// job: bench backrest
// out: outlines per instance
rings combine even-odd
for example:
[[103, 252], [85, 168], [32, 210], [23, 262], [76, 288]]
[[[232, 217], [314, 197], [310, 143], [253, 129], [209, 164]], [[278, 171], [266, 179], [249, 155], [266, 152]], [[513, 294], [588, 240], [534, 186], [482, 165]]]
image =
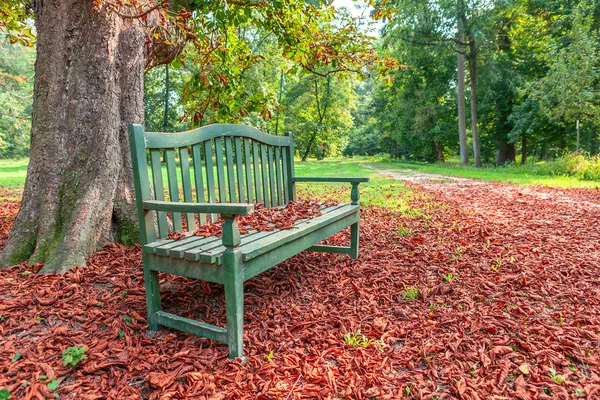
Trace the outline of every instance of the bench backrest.
[[[267, 207], [284, 205], [295, 198], [294, 177], [293, 143], [291, 133], [284, 136], [269, 135], [248, 126], [229, 124], [216, 124], [189, 131], [177, 133], [164, 133], [144, 132], [141, 125], [130, 125], [130, 139], [133, 157], [132, 161], [137, 194], [144, 200], [159, 200], [207, 203], [260, 203]], [[216, 215], [192, 214], [172, 213], [172, 230], [182, 231], [182, 222], [184, 217], [189, 231], [197, 227], [196, 219], [200, 224], [216, 220]], [[169, 235], [169, 226], [166, 212], [157, 212], [158, 239]], [[142, 165], [150, 167], [144, 169]]]

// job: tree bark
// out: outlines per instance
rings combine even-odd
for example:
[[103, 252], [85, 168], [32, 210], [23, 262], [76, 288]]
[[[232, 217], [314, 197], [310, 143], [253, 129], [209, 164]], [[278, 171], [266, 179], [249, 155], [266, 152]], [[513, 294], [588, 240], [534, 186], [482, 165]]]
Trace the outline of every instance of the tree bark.
[[437, 157], [438, 162], [445, 163], [445, 159], [443, 151], [444, 149], [442, 143], [439, 141], [435, 141], [435, 146]]
[[20, 210], [0, 256], [0, 266], [4, 267], [28, 260], [30, 264], [43, 262], [43, 273], [63, 273], [73, 266], [85, 266], [87, 258], [108, 241], [134, 242], [139, 238], [130, 155], [128, 149], [127, 124], [143, 122], [143, 75], [148, 63], [146, 34], [134, 20], [124, 20], [113, 14], [94, 12], [91, 0], [63, 0], [47, 1], [37, 0], [33, 2], [37, 38], [30, 161]]
[[516, 154], [515, 145], [505, 140], [498, 140], [496, 144], [496, 165], [500, 166], [508, 162], [515, 162], [516, 158]]
[[527, 141], [526, 134], [524, 133], [522, 134], [521, 143], [521, 164], [524, 165], [526, 164], [528, 155]]
[[[459, 142], [461, 161], [461, 165], [469, 165], [469, 154], [467, 145], [466, 128], [465, 94], [464, 83], [465, 85], [464, 56], [464, 47], [459, 44], [457, 51], [458, 57], [457, 80], [458, 120]], [[459, 18], [458, 27], [458, 38], [459, 42], [463, 42], [463, 31], [462, 24]]]
[[471, 91], [470, 96], [471, 118], [471, 130], [473, 141], [473, 147], [475, 163], [475, 167], [482, 167], [482, 164], [478, 134], [477, 122], [478, 118], [477, 113], [477, 48], [475, 39], [470, 33], [469, 42], [469, 55], [470, 87]]

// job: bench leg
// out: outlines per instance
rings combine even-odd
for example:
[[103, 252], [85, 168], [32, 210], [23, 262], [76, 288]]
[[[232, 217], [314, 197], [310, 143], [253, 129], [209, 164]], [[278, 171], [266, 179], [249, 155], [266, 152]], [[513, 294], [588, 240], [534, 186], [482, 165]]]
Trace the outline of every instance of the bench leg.
[[147, 313], [149, 329], [152, 333], [160, 330], [160, 326], [157, 321], [156, 313], [161, 310], [161, 304], [159, 282], [158, 272], [150, 269], [150, 265], [151, 261], [143, 254], [144, 276], [144, 281], [146, 296]]
[[244, 309], [243, 274], [241, 253], [238, 251], [227, 249], [223, 255], [223, 264], [225, 279], [224, 289], [225, 291], [226, 311], [227, 333], [229, 352], [229, 359], [240, 357], [244, 363], [243, 348], [243, 325]]
[[357, 222], [351, 225], [351, 234], [350, 238], [351, 246], [350, 245], [351, 251], [350, 256], [353, 260], [354, 259], [358, 258], [359, 242], [359, 223], [357, 220]]

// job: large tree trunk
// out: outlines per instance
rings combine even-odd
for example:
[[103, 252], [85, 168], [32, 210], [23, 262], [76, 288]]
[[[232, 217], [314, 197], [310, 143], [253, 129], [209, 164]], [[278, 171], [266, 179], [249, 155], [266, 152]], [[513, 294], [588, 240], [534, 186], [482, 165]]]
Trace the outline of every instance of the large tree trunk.
[[[466, 126], [465, 95], [465, 91], [464, 84], [465, 86], [464, 54], [464, 46], [459, 44], [457, 49], [458, 57], [457, 80], [458, 120], [459, 143], [461, 162], [462, 165], [469, 165], [469, 154], [467, 145]], [[459, 19], [458, 26], [458, 39], [460, 43], [464, 40], [462, 25]]]
[[127, 124], [143, 122], [143, 76], [146, 63], [146, 35], [133, 20], [125, 21], [115, 15], [94, 12], [91, 0], [68, 1], [64, 0], [46, 1], [38, 0], [33, 3], [37, 33], [37, 55], [35, 74], [30, 159], [21, 207], [9, 237], [0, 256], [0, 266], [12, 265], [29, 259], [29, 263], [45, 262], [42, 273], [64, 272], [73, 266], [84, 266], [88, 257], [108, 241], [134, 242], [138, 237], [130, 156], [128, 150]]
[[505, 140], [497, 140], [496, 147], [496, 165], [499, 166], [504, 164], [508, 162], [515, 162], [516, 158], [516, 154], [515, 145]]

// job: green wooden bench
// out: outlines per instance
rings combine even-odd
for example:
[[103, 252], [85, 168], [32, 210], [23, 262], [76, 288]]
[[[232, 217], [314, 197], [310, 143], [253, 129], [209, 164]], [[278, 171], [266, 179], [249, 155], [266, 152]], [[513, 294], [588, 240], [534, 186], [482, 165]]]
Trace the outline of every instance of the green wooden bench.
[[[273, 136], [243, 125], [217, 124], [179, 133], [146, 133], [140, 125], [129, 125], [129, 136], [140, 228], [149, 329], [156, 332], [162, 325], [225, 343], [229, 346], [229, 358], [243, 357], [243, 282], [304, 250], [344, 254], [356, 259], [358, 255], [359, 231], [359, 182], [369, 182], [367, 178], [294, 177], [294, 151], [292, 135]], [[242, 236], [235, 217], [249, 213], [257, 202], [267, 207], [283, 206], [296, 198], [295, 182], [347, 182], [351, 184], [351, 203], [322, 208], [322, 215], [307, 221], [297, 221], [293, 229], [262, 232], [250, 231]], [[161, 311], [158, 271], [225, 285], [226, 329]], [[170, 232], [183, 230], [184, 219], [189, 231], [193, 231], [201, 224], [217, 221], [217, 213], [223, 218], [222, 237], [202, 237], [191, 235], [179, 240], [168, 239]], [[323, 240], [347, 227], [351, 227], [350, 247], [317, 245]]]

